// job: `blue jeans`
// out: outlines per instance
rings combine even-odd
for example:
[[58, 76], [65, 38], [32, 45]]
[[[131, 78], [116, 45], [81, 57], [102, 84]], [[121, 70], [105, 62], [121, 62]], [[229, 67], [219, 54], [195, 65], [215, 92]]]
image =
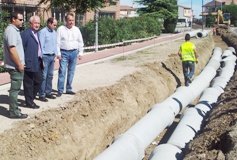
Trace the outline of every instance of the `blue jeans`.
[[42, 59], [43, 59], [44, 66], [43, 75], [43, 80], [41, 84], [41, 86], [39, 92], [39, 96], [41, 97], [45, 97], [46, 95], [50, 95], [52, 91], [52, 84], [54, 68], [54, 61], [55, 55], [43, 55]]
[[183, 70], [184, 78], [185, 82], [185, 86], [188, 86], [191, 81], [190, 81], [192, 78], [194, 74], [195, 70], [195, 62], [191, 61], [184, 61], [186, 62], [182, 62]]
[[72, 91], [72, 82], [74, 77], [75, 69], [77, 64], [77, 60], [78, 50], [73, 50], [69, 51], [61, 50], [61, 55], [60, 66], [58, 76], [58, 83], [57, 85], [58, 89], [58, 93], [63, 93], [64, 89], [65, 79], [67, 74], [66, 87], [66, 92], [71, 91]]

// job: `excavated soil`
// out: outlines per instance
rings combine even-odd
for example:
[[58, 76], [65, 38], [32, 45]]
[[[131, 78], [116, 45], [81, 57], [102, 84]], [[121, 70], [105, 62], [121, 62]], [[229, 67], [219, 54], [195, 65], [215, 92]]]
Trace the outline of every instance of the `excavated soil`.
[[[160, 102], [174, 92], [176, 88], [183, 84], [183, 79], [181, 63], [177, 54], [178, 49], [183, 40], [179, 40], [165, 44], [156, 46], [142, 51], [135, 54], [103, 62], [123, 66], [125, 65], [137, 67], [137, 71], [107, 86], [80, 90], [72, 101], [66, 105], [57, 108], [44, 111], [25, 121], [21, 121], [13, 128], [1, 133], [0, 140], [0, 160], [10, 160], [14, 159], [21, 160], [50, 160], [54, 159], [63, 160], [91, 160], [108, 146], [112, 142], [114, 138], [122, 133], [132, 126], [137, 121], [146, 114], [147, 111], [156, 103]], [[222, 109], [213, 111], [215, 118], [210, 118], [211, 121], [218, 120], [225, 115], [226, 121], [222, 120], [215, 123], [211, 128], [220, 130], [229, 129], [228, 125], [235, 126], [235, 95], [233, 91], [237, 89], [233, 78], [233, 85], [228, 87], [220, 102], [226, 105], [226, 107], [219, 107]], [[220, 39], [220, 37], [214, 37], [210, 36], [202, 39], [191, 39], [196, 44], [198, 53], [200, 57], [196, 72], [197, 75], [205, 65], [208, 60], [215, 45], [225, 48], [226, 46]], [[225, 140], [215, 136], [216, 135], [224, 137], [228, 133], [217, 131], [212, 136], [209, 132], [208, 142], [214, 143], [218, 142], [215, 148], [217, 150]], [[196, 148], [205, 148], [201, 141], [199, 146], [191, 145]], [[204, 129], [205, 133], [211, 129]], [[95, 69], [101, 69], [95, 65]]]

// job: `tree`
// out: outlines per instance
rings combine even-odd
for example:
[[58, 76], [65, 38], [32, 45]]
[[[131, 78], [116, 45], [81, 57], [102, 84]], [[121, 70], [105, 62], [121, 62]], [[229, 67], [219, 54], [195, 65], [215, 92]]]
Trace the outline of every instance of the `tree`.
[[212, 27], [215, 23], [215, 16], [213, 15], [208, 15], [206, 18], [206, 27]]
[[[9, 16], [9, 15], [6, 11], [2, 11], [1, 9], [0, 16], [0, 22], [1, 20], [0, 27], [0, 60], [3, 60], [3, 41], [4, 31], [7, 26], [9, 22], [8, 23], [7, 19]], [[6, 70], [2, 67], [0, 67], [0, 72], [4, 72]]]
[[40, 0], [39, 3], [39, 5], [44, 3], [45, 4], [50, 3], [49, 8], [54, 7], [62, 8], [66, 10], [67, 11], [71, 11], [69, 10], [75, 9], [75, 12], [78, 13], [82, 14], [88, 12], [86, 11], [95, 10], [97, 8], [103, 7], [106, 2], [111, 4], [116, 3], [117, 0], [65, 0]]
[[149, 14], [157, 16], [160, 19], [164, 19], [164, 27], [166, 32], [174, 32], [177, 21], [178, 13], [177, 0], [137, 0], [136, 2], [144, 6], [144, 7], [138, 10], [138, 11], [141, 15], [145, 14]]

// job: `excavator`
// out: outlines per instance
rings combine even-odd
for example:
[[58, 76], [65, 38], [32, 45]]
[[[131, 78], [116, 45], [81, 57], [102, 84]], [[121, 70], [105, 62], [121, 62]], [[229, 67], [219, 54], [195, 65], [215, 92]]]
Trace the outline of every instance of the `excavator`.
[[217, 15], [217, 21], [216, 19], [218, 26], [220, 24], [224, 24], [229, 26], [231, 24], [230, 17], [230, 13], [223, 13], [223, 11], [222, 10], [218, 10]]

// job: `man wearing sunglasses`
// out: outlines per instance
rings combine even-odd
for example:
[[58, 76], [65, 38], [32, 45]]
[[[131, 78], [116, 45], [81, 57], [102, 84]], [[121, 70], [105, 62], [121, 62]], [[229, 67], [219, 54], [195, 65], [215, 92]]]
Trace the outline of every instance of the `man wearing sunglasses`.
[[19, 94], [23, 79], [24, 73], [24, 67], [25, 63], [24, 56], [24, 51], [20, 34], [20, 32], [19, 28], [21, 28], [23, 23], [23, 15], [17, 12], [12, 12], [11, 15], [10, 19], [10, 23], [8, 26], [5, 30], [4, 35], [4, 61], [5, 67], [9, 74], [10, 74], [11, 82], [10, 81], [11, 85], [9, 92], [9, 97], [10, 101], [9, 106], [9, 117], [12, 118], [16, 118], [23, 119], [28, 117], [28, 115], [26, 114], [21, 113], [21, 111], [18, 107], [18, 101], [17, 103], [18, 98], [18, 94]]

